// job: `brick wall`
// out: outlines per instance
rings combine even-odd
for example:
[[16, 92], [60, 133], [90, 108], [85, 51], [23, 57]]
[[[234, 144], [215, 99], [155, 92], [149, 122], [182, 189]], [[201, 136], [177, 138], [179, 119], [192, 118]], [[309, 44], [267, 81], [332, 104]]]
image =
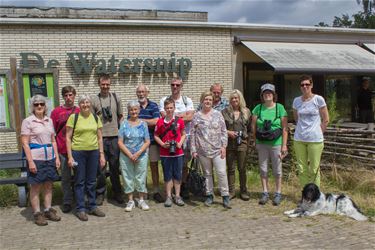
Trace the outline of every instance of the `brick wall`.
[[[214, 81], [223, 83], [225, 93], [229, 93], [233, 86], [232, 61], [232, 48], [230, 30], [209, 28], [164, 28], [119, 26], [115, 27], [109, 26], [86, 27], [80, 26], [40, 26], [2, 25], [0, 36], [0, 69], [9, 69], [9, 57], [16, 56], [20, 64], [20, 52], [32, 52], [40, 54], [45, 61], [55, 59], [60, 62], [59, 83], [60, 90], [63, 86], [70, 85], [75, 86], [79, 95], [83, 93], [96, 94], [99, 90], [95, 75], [76, 75], [68, 62], [67, 52], [98, 52], [97, 58], [108, 60], [114, 54], [117, 59], [130, 58], [162, 58], [169, 59], [173, 51], [176, 58], [184, 57], [192, 60], [192, 67], [184, 83], [183, 93], [193, 99], [195, 106], [197, 106], [200, 94], [204, 90], [208, 88]], [[139, 83], [143, 82], [149, 85], [150, 91], [150, 99], [158, 102], [162, 96], [170, 94], [169, 80], [172, 76], [164, 73], [156, 74], [143, 73], [139, 75], [131, 74], [115, 75], [112, 81], [112, 90], [118, 93], [125, 109], [127, 101], [135, 99], [135, 86]], [[9, 133], [1, 132], [0, 137], [0, 152], [7, 152], [16, 149], [16, 142], [15, 133]]]

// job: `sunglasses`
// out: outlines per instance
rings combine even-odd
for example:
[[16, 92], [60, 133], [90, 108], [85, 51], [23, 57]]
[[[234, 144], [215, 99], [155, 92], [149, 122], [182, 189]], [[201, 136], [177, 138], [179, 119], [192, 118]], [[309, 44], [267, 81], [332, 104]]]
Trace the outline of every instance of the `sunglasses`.
[[180, 87], [182, 85], [180, 84], [171, 84], [172, 87]]
[[33, 106], [36, 107], [40, 106], [43, 107], [45, 106], [45, 103], [34, 103]]
[[311, 86], [311, 84], [300, 84], [300, 87], [306, 87]]

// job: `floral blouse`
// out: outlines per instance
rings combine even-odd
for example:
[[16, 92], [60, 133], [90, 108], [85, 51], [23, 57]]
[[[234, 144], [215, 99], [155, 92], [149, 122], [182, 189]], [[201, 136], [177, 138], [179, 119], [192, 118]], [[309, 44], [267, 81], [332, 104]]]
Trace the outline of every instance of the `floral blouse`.
[[[118, 136], [123, 139], [123, 142], [127, 149], [133, 154], [140, 150], [143, 145], [145, 142], [145, 140], [150, 140], [148, 128], [146, 122], [142, 121], [137, 125], [133, 126], [126, 120], [121, 125], [119, 131]], [[140, 157], [144, 156], [146, 152], [143, 152]]]
[[227, 147], [228, 140], [227, 131], [224, 119], [222, 115], [219, 111], [213, 109], [209, 114], [205, 115], [201, 111], [195, 112], [191, 125], [191, 152], [200, 155], [210, 158], [213, 158], [220, 154], [220, 149], [223, 147]]

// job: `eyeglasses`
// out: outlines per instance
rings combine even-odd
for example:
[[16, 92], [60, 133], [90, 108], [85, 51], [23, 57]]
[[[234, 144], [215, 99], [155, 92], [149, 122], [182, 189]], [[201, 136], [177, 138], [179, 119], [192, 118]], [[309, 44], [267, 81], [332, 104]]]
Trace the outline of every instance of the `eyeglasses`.
[[180, 84], [171, 84], [172, 87], [180, 87], [182, 85]]
[[33, 106], [36, 107], [40, 106], [43, 107], [45, 106], [45, 103], [34, 103]]
[[300, 87], [307, 87], [311, 86], [311, 84], [300, 84]]

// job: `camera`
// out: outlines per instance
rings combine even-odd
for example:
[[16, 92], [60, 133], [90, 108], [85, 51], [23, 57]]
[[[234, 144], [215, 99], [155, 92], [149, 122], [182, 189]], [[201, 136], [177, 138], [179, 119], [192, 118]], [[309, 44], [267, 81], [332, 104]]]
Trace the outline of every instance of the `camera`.
[[106, 107], [102, 107], [102, 112], [103, 120], [105, 120], [111, 122], [112, 120], [112, 114], [110, 106]]
[[177, 144], [175, 140], [173, 140], [169, 142], [170, 147], [169, 148], [169, 154], [171, 155], [175, 155], [176, 153], [176, 146]]
[[237, 145], [241, 145], [242, 141], [243, 133], [243, 131], [238, 131], [237, 134], [236, 141]]

